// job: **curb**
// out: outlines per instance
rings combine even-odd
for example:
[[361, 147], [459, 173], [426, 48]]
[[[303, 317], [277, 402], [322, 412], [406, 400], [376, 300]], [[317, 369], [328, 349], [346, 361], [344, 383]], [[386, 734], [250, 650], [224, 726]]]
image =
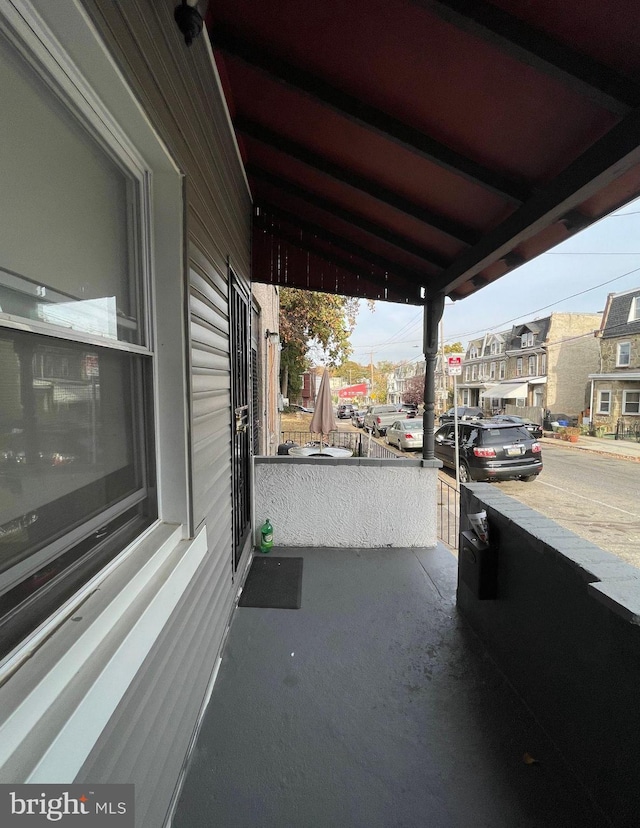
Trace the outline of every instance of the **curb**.
[[627, 455], [616, 451], [611, 451], [578, 443], [571, 443], [567, 441], [554, 438], [545, 437], [537, 438], [547, 444], [557, 445], [571, 449], [576, 449], [593, 453], [600, 456], [636, 462], [640, 462], [640, 454]]

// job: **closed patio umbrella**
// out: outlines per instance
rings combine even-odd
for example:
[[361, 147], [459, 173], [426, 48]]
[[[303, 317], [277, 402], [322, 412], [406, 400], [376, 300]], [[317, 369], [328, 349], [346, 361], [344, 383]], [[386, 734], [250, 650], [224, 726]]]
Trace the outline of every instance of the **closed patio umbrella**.
[[314, 412], [310, 425], [310, 429], [312, 433], [320, 433], [321, 437], [320, 443], [322, 448], [324, 434], [328, 435], [337, 428], [333, 410], [333, 406], [331, 397], [329, 371], [325, 368], [321, 381]]

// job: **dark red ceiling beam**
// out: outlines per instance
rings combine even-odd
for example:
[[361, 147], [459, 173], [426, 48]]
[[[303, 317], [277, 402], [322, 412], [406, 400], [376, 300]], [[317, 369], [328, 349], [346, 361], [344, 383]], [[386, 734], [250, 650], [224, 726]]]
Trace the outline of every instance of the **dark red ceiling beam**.
[[459, 28], [491, 44], [520, 62], [557, 79], [565, 85], [609, 111], [622, 116], [640, 105], [640, 86], [631, 79], [623, 76], [585, 55], [575, 51], [499, 8], [483, 0], [410, 0], [413, 4], [420, 7]]
[[590, 220], [579, 212], [579, 205], [602, 190], [640, 162], [640, 110], [636, 110], [619, 123], [523, 205], [493, 230], [486, 234], [478, 244], [464, 252], [445, 272], [435, 279], [429, 290], [449, 292], [476, 275], [491, 263], [503, 258], [521, 242], [534, 236], [555, 222], [563, 222], [570, 229], [581, 229]]
[[236, 58], [266, 74], [277, 82], [309, 97], [343, 117], [446, 170], [498, 195], [509, 202], [521, 203], [528, 198], [531, 188], [526, 182], [513, 180], [466, 157], [422, 132], [330, 84], [323, 79], [295, 66], [276, 56], [257, 44], [237, 36], [225, 25], [215, 25], [210, 33], [213, 46], [223, 52]]
[[248, 164], [245, 169], [248, 175], [331, 215], [366, 233], [423, 261], [440, 269], [446, 268], [451, 264], [451, 260], [437, 252], [417, 244], [413, 241], [361, 216], [346, 209], [336, 202], [311, 192], [305, 188], [289, 180], [265, 170], [253, 164]]
[[[343, 252], [357, 257], [362, 261], [390, 273], [395, 274], [405, 281], [414, 285], [424, 286], [433, 279], [433, 275], [410, 269], [404, 266], [378, 255], [335, 233], [319, 226], [277, 206], [260, 200], [255, 206], [258, 210], [283, 221], [292, 227], [316, 237], [332, 245]], [[254, 221], [264, 228], [264, 217], [254, 214]]]
[[357, 190], [398, 211], [429, 226], [438, 231], [464, 244], [471, 245], [479, 241], [481, 235], [479, 231], [422, 207], [392, 190], [381, 185], [376, 181], [335, 163], [318, 153], [254, 121], [239, 116], [234, 121], [234, 127], [239, 133], [258, 141], [312, 168], [335, 181]]

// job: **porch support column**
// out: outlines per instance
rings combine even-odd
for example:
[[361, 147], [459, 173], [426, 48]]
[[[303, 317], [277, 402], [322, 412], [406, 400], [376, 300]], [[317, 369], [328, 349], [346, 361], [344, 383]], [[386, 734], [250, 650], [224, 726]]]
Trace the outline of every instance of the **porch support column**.
[[430, 460], [435, 459], [434, 446], [435, 398], [435, 370], [438, 348], [438, 326], [443, 314], [445, 297], [443, 293], [438, 293], [427, 299], [424, 309], [424, 351], [426, 363], [424, 392], [423, 439], [423, 459]]

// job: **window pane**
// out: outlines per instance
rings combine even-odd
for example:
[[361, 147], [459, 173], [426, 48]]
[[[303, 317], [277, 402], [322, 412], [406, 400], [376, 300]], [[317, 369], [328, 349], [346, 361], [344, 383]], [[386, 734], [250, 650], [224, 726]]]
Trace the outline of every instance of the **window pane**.
[[640, 413], [640, 391], [636, 392], [625, 392], [624, 399], [624, 414], [636, 414]]
[[78, 538], [67, 534], [113, 507], [131, 495], [143, 496], [146, 482], [144, 441], [142, 437], [142, 357], [118, 351], [87, 346], [20, 332], [0, 331], [0, 583], [2, 590], [14, 579], [17, 565], [22, 573], [39, 568], [43, 561], [64, 551], [64, 544]]
[[629, 365], [630, 361], [630, 343], [625, 343], [618, 346], [618, 365]]
[[137, 181], [127, 175], [25, 63], [0, 37], [0, 111], [12, 114], [2, 122], [2, 151], [8, 163], [3, 164], [0, 181], [5, 213], [0, 226], [0, 312], [104, 337], [142, 344], [139, 310]]

